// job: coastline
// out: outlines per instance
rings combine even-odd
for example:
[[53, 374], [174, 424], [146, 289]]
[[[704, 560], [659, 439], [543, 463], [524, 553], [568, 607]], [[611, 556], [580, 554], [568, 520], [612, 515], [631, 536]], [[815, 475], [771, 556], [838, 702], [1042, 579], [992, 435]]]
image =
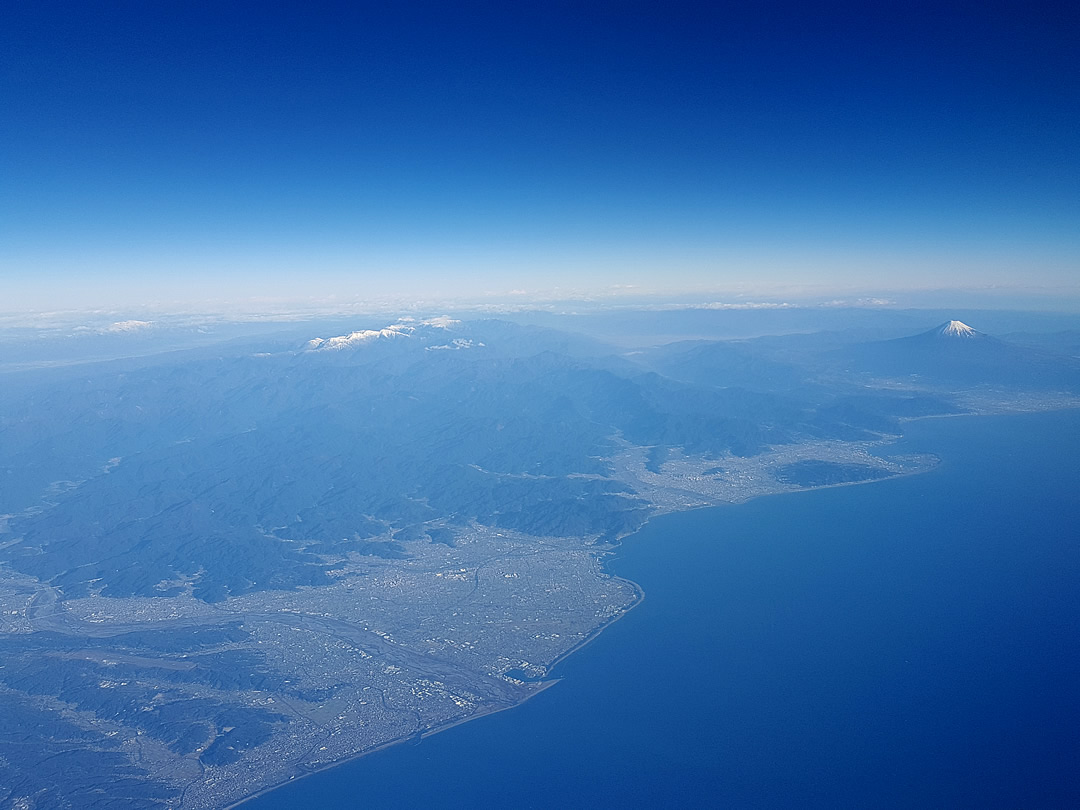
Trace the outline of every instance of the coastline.
[[[499, 748], [514, 741], [514, 730], [517, 726], [516, 717], [509, 716], [497, 722], [495, 733], [491, 735], [481, 729], [466, 731], [464, 746], [460, 746], [448, 739], [438, 740], [431, 754], [425, 755], [421, 750], [407, 749], [384, 758], [372, 771], [367, 765], [359, 766], [355, 772], [358, 776], [362, 774], [376, 774], [382, 778], [393, 777], [395, 769], [404, 774], [413, 773], [413, 769], [420, 763], [427, 761], [448, 763], [438, 765], [436, 773], [442, 780], [457, 773], [458, 766], [467, 766], [468, 778], [477, 778], [488, 764], [488, 759], [482, 759], [480, 765], [474, 765], [471, 761], [477, 756], [482, 756], [482, 752], [476, 746], [495, 740]], [[651, 547], [653, 551], [643, 559], [639, 559], [627, 550], [622, 553], [617, 553], [608, 558], [606, 567], [627, 572], [626, 575], [644, 583], [649, 590], [650, 600], [656, 600], [657, 610], [664, 611], [665, 599], [669, 604], [673, 596], [678, 603], [682, 605], [682, 596], [678, 582], [674, 582], [675, 576], [669, 575], [667, 582], [654, 593], [650, 580], [638, 575], [652, 569], [652, 564], [647, 568], [640, 567], [643, 562], [652, 563], [658, 561], [663, 554], [663, 544], [657, 541], [669, 538], [672, 529], [681, 532], [683, 526], [689, 527], [690, 523], [666, 524], [653, 525], [655, 534], [642, 538], [645, 542], [639, 545]], [[584, 678], [581, 687], [585, 695], [584, 699], [563, 700], [563, 693], [559, 693], [558, 697], [554, 694], [548, 697], [551, 704], [567, 704], [570, 708], [561, 710], [559, 720], [565, 730], [572, 733], [574, 725], [567, 726], [567, 722], [573, 723], [575, 718], [574, 712], [589, 704], [590, 700], [595, 700], [598, 677], [604, 678], [601, 683], [606, 690], [608, 682], [603, 670], [612, 662], [607, 656], [609, 644], [597, 648], [598, 658], [596, 662], [583, 666], [581, 673], [576, 666], [569, 671], [573, 673], [572, 679], [568, 674], [567, 678], [576, 682], [580, 674]], [[553, 796], [567, 795], [568, 791], [575, 790], [586, 784], [579, 776], [583, 775], [589, 778], [595, 773], [595, 765], [608, 755], [615, 756], [626, 752], [624, 747], [614, 746], [610, 749], [602, 749], [598, 755], [585, 760], [574, 760], [583, 762], [580, 768], [580, 774], [572, 770], [567, 772], [567, 785], [554, 787], [535, 793], [535, 806], [558, 806], [550, 802]], [[905, 487], [914, 486], [919, 487], [920, 491], [937, 490], [943, 501], [949, 500], [946, 495], [952, 491], [947, 482], [959, 479], [966, 480], [964, 465], [956, 462], [964, 457], [944, 451], [955, 448], [944, 444], [940, 452], [934, 452], [941, 460], [941, 465], [933, 468], [944, 474], [948, 480], [942, 479], [942, 481], [922, 479], [923, 483], [910, 483], [901, 485]], [[490, 762], [506, 764], [511, 758], [519, 753], [527, 757], [542, 753], [545, 745], [550, 745], [552, 740], [556, 739], [551, 732], [552, 724], [548, 719], [547, 704], [538, 704], [527, 712], [526, 723], [533, 723], [542, 718], [540, 728], [546, 730], [547, 737], [538, 737], [540, 742], [526, 743], [520, 752], [515, 748], [507, 755], [493, 757]], [[930, 540], [924, 545], [932, 551], [947, 555], [948, 559], [971, 559], [980, 565], [987, 558], [981, 547], [983, 543], [977, 538], [984, 538], [984, 533], [974, 531], [969, 543], [941, 544]], [[348, 772], [329, 777], [327, 781], [329, 790], [324, 801], [325, 806], [336, 806], [335, 800], [345, 807], [350, 806], [351, 798], [349, 785], [353, 782], [353, 772]], [[878, 652], [887, 652], [891, 654], [878, 662], [881, 666], [881, 673], [891, 675], [896, 673], [896, 667], [907, 663], [906, 658], [910, 651], [908, 647], [883, 642], [880, 648], [873, 648]], [[927, 786], [911, 789], [910, 794], [902, 794], [909, 798], [919, 796], [924, 804], [933, 804], [926, 801], [927, 797], [936, 797], [940, 800], [944, 794], [938, 791], [954, 788], [955, 782], [951, 776], [946, 775], [936, 782], [931, 780]], [[879, 787], [870, 776], [856, 782], [856, 787], [844, 787], [839, 795], [845, 796], [850, 803], [854, 805], [868, 796], [880, 795], [875, 792]], [[385, 799], [390, 799], [391, 806], [405, 806], [417, 796], [430, 797], [442, 782], [436, 781], [429, 787], [414, 789], [408, 787], [403, 795], [402, 804], [396, 804], [397, 799], [390, 794], [390, 789], [381, 789], [379, 794]], [[950, 567], [937, 564], [938, 560], [934, 558], [928, 563], [922, 561], [924, 558], [917, 554], [905, 552], [902, 559], [910, 560], [918, 558], [914, 571], [933, 571], [936, 577], [943, 581], [935, 584], [947, 584], [947, 577], [945, 573]], [[595, 727], [585, 732], [584, 742], [570, 747], [569, 751], [559, 750], [562, 760], [557, 760], [552, 764], [569, 764], [567, 757], [575, 757], [597, 740]], [[917, 611], [914, 618], [923, 619], [932, 627], [938, 627], [938, 609], [932, 605], [924, 611], [919, 606], [923, 604], [923, 599], [912, 597], [912, 609]], [[844, 767], [854, 764], [862, 765], [867, 761], [875, 761], [872, 754], [863, 754], [864, 745], [857, 750], [840, 752], [848, 758], [842, 760]], [[710, 536], [703, 534], [698, 540], [698, 550], [702, 548], [701, 544], [705, 543], [710, 547], [716, 547], [723, 557], [727, 556], [720, 550], [726, 545], [723, 541], [731, 535], [724, 533]], [[613, 635], [613, 639], [620, 639], [621, 643], [613, 645], [622, 649], [623, 657], [627, 651], [640, 641], [635, 633], [625, 633], [621, 631]], [[301, 803], [308, 794], [309, 789], [306, 785], [293, 794], [285, 793], [281, 801], [281, 806]], [[997, 419], [989, 420], [967, 420], [973, 423], [982, 422], [987, 423], [989, 427], [979, 428], [978, 435], [982, 437], [993, 437], [998, 423]], [[787, 508], [767, 507], [758, 503], [755, 514], [785, 515]], [[633, 718], [622, 725], [611, 726], [613, 736], [624, 735], [632, 731]], [[845, 632], [850, 631], [852, 627], [869, 631], [876, 629], [873, 622], [864, 626], [862, 619], [852, 619], [852, 626], [845, 628]], [[908, 447], [921, 447], [925, 444], [918, 439], [923, 434], [913, 426], [910, 436], [916, 441], [904, 444]], [[868, 560], [871, 571], [877, 566], [878, 552], [861, 555], [864, 563]], [[895, 499], [882, 489], [879, 495], [870, 496], [873, 502], [883, 502]], [[626, 672], [614, 678], [616, 684], [627, 682], [635, 679], [637, 675]], [[936, 687], [916, 681], [912, 688], [925, 689], [928, 695], [936, 694]], [[499, 777], [502, 785], [507, 786], [515, 784], [513, 780], [517, 771], [510, 771], [507, 775]], [[725, 521], [722, 525], [733, 526], [750, 525], [755, 519], [752, 515], [732, 524]], [[960, 442], [952, 442], [952, 427], [946, 433], [931, 425], [926, 426], [935, 430], [934, 435], [950, 436], [950, 442], [960, 447]], [[634, 568], [624, 568], [619, 565], [619, 560], [625, 557], [637, 560]], [[957, 709], [959, 717], [975, 722], [981, 720], [978, 715], [965, 714], [965, 709]], [[901, 733], [901, 738], [916, 741], [921, 731], [917, 729], [913, 731]], [[907, 543], [896, 543], [897, 531], [893, 531], [893, 550], [904, 550], [908, 548]], [[851, 663], [853, 672], [862, 672], [863, 665], [853, 655]], [[850, 717], [858, 717], [862, 707], [856, 702], [850, 706]], [[942, 721], [935, 719], [937, 715], [927, 715], [934, 729], [942, 725]], [[850, 775], [839, 766], [837, 772], [830, 775], [837, 778], [836, 785], [840, 783], [839, 776]], [[788, 580], [778, 580], [774, 585], [783, 591], [790, 584]], [[530, 773], [538, 767], [534, 764], [522, 765], [522, 773]], [[745, 798], [746, 792], [739, 793], [741, 786], [737, 785], [732, 788], [732, 795]], [[772, 692], [767, 686], [759, 690], [755, 686], [755, 693], [771, 696]], [[521, 727], [521, 733], [527, 736], [533, 733], [532, 724]], [[786, 521], [788, 525], [797, 532], [799, 524], [797, 518]], [[795, 791], [805, 788], [811, 782], [795, 782]], [[697, 508], [684, 510], [669, 510], [663, 513], [697, 512]], [[1014, 565], [1006, 569], [1022, 581], [1023, 575], [1016, 573]], [[322, 796], [322, 785], [314, 789], [312, 796]], [[869, 548], [864, 541], [852, 546], [852, 548]], [[963, 637], [963, 628], [962, 624], [957, 627], [957, 638]], [[461, 801], [446, 805], [450, 807], [466, 807]], [[663, 681], [670, 687], [676, 680], [673, 676]], [[1002, 752], [1008, 753], [1010, 744], [1004, 742], [1001, 747]], [[636, 784], [622, 791], [624, 795], [633, 795], [627, 792], [636, 789]], [[814, 674], [812, 667], [803, 669], [800, 674]], [[788, 546], [797, 549], [802, 547], [799, 542], [793, 541]], [[646, 619], [645, 624], [658, 624], [655, 620], [650, 621], [643, 615], [638, 618]], [[999, 686], [1008, 689], [1011, 684], [1004, 680]], [[542, 773], [536, 776], [537, 785], [545, 777]], [[918, 645], [922, 645], [921, 637], [910, 640]], [[872, 728], [885, 728], [887, 722], [883, 720], [879, 725]], [[662, 733], [654, 739], [658, 742], [666, 739]], [[844, 496], [844, 502], [851, 504], [852, 496]], [[950, 662], [945, 659], [935, 663], [945, 666]], [[986, 796], [985, 790], [982, 794], [973, 789], [972, 795]], [[859, 612], [853, 613], [844, 613], [844, 616], [859, 616]], [[638, 626], [636, 622], [626, 626], [627, 630]], [[873, 638], [885, 638], [879, 633], [873, 632]], [[973, 432], [965, 429], [959, 435], [964, 436]], [[886, 621], [893, 621], [897, 616], [885, 616]], [[929, 445], [929, 450], [938, 451], [937, 445]], [[616, 768], [616, 777], [625, 773], [625, 768], [622, 772]], [[992, 718], [986, 721], [992, 725], [995, 721], [990, 714], [986, 716]], [[955, 688], [963, 690], [963, 685], [958, 682]], [[797, 624], [794, 629], [803, 630], [802, 624]], [[794, 793], [790, 792], [785, 795], [788, 801]], [[928, 758], [920, 753], [920, 762]], [[737, 731], [730, 736], [735, 740], [738, 735]], [[701, 729], [706, 729], [706, 723], [700, 723]], [[736, 510], [730, 515], [735, 515], [744, 510]], [[889, 556], [890, 563], [899, 561]], [[762, 766], [763, 773], [771, 766]], [[843, 695], [844, 704], [850, 697]], [[825, 600], [823, 604], [832, 604], [831, 600]], [[575, 688], [567, 691], [573, 693], [579, 690]], [[811, 664], [818, 663], [816, 658], [811, 660]], [[944, 604], [951, 604], [948, 596]], [[815, 762], [822, 759], [815, 754]], [[955, 547], [961, 550], [955, 552], [950, 549]], [[954, 705], [956, 700], [948, 702], [950, 706]], [[655, 611], [650, 610], [648, 613], [651, 617]], [[701, 522], [706, 524], [711, 522], [707, 519]], [[911, 671], [900, 666], [901, 671]], [[587, 794], [595, 799], [595, 793]], [[588, 657], [591, 661], [593, 657], [591, 652]], [[892, 698], [902, 703], [901, 698]], [[859, 491], [859, 497], [866, 491]], [[944, 592], [952, 592], [947, 587]], [[543, 765], [547, 767], [549, 763], [545, 761]], [[490, 798], [490, 790], [485, 796]], [[673, 584], [676, 590], [672, 594]], [[922, 665], [928, 665], [924, 659]], [[741, 685], [736, 681], [736, 688]], [[374, 806], [379, 806], [377, 799]], [[972, 492], [980, 491], [972, 488]], [[468, 798], [471, 794], [463, 794]], [[908, 477], [912, 474], [907, 474], [903, 477]], [[817, 487], [822, 489], [832, 487]], [[916, 663], [914, 657], [911, 663]], [[1074, 420], [1068, 424], [1075, 424]], [[912, 477], [911, 481], [918, 481]], [[878, 548], [876, 541], [874, 548]], [[934, 652], [932, 646], [929, 651]], [[835, 789], [841, 791], [840, 786]], [[596, 751], [595, 744], [592, 750]], [[421, 806], [414, 803], [412, 806]], [[614, 708], [619, 708], [617, 703]], [[730, 767], [725, 772], [731, 771]], [[1033, 458], [1039, 458], [1036, 454]], [[778, 520], [784, 520], [778, 516]], [[764, 562], [770, 562], [766, 558]], [[702, 795], [699, 790], [698, 796]], [[977, 577], [973, 580], [978, 581]]]
[[332, 763], [296, 774], [287, 779], [266, 787], [237, 801], [224, 806], [222, 810], [232, 810], [268, 794], [286, 785], [293, 784], [300, 780], [334, 769], [380, 751], [417, 739], [421, 740], [465, 723], [511, 709], [518, 707], [559, 681], [555, 680], [539, 682], [536, 689], [523, 700], [508, 706], [489, 708], [467, 717], [382, 743], [372, 748]]
[[[326, 772], [361, 759], [367, 756], [412, 740], [422, 740], [466, 723], [522, 706], [534, 697], [560, 682], [562, 678], [555, 676], [536, 682], [536, 688], [521, 700], [510, 705], [486, 709], [465, 717], [386, 742], [335, 762], [294, 775], [287, 779], [270, 785], [225, 806], [223, 810], [234, 810], [300, 779]], [[941, 457], [927, 453], [926, 457], [934, 459], [931, 465], [892, 473], [882, 478], [842, 482], [777, 490], [770, 492], [755, 494], [739, 500], [721, 500], [684, 507], [660, 505], [633, 531], [617, 536], [610, 548], [592, 552], [599, 558], [615, 555], [625, 540], [639, 533], [656, 517], [724, 506], [734, 506], [772, 496], [877, 483], [920, 475], [936, 469], [941, 465]], [[631, 588], [635, 596], [634, 600], [625, 610], [601, 624], [585, 638], [552, 660], [546, 667], [548, 674], [559, 664], [597, 639], [603, 632], [645, 601], [645, 591], [638, 583], [607, 571], [607, 561], [600, 559], [606, 574]], [[1074, 410], [1080, 408], [1077, 403], [1060, 403], [1048, 407], [1032, 408], [1016, 408], [1006, 411], [970, 412], [912, 417], [901, 420], [906, 423], [934, 419], [961, 417], [991, 417], [1050, 411]], [[904, 438], [903, 433], [883, 438], [878, 444], [882, 446], [892, 445]]]
[[[510, 705], [486, 709], [469, 716], [388, 741], [330, 764], [301, 772], [224, 806], [222, 810], [234, 810], [285, 786], [306, 778], [335, 769], [381, 751], [415, 740], [423, 740], [458, 726], [519, 707], [561, 681], [560, 677], [555, 676], [536, 682], [536, 688], [523, 699]], [[637, 534], [655, 518], [668, 515], [726, 506], [735, 506], [763, 498], [816, 490], [876, 483], [922, 474], [936, 468], [940, 460], [935, 458], [935, 464], [929, 467], [894, 473], [882, 478], [779, 490], [755, 495], [736, 501], [719, 501], [682, 508], [661, 506], [633, 531], [618, 536], [610, 549], [593, 552], [596, 557], [607, 557], [616, 553], [625, 540]], [[625, 610], [599, 625], [586, 637], [547, 664], [546, 668], [549, 673], [558, 665], [596, 640], [601, 634], [644, 602], [646, 595], [644, 590], [638, 583], [607, 571], [607, 562], [601, 559], [606, 575], [627, 585], [634, 593], [634, 600]], [[893, 437], [884, 443], [894, 442], [900, 437]]]
[[[411, 740], [422, 740], [461, 725], [519, 707], [560, 682], [562, 678], [553, 677], [535, 682], [535, 688], [523, 699], [510, 705], [487, 708], [468, 716], [387, 741], [371, 748], [326, 765], [307, 770], [261, 789], [223, 807], [222, 810], [234, 810], [287, 785], [294, 784], [299, 780], [335, 769], [386, 749], [406, 743]], [[549, 672], [559, 663], [591, 643], [605, 630], [627, 615], [644, 601], [645, 592], [637, 583], [618, 576], [608, 574], [613, 578], [625, 583], [634, 591], [635, 599], [625, 610], [601, 624], [585, 638], [552, 661], [546, 668]]]

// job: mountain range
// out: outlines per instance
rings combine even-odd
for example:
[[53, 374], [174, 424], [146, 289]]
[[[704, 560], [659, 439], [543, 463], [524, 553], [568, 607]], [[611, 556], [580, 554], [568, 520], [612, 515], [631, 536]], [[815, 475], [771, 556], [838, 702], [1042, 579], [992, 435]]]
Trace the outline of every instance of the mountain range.
[[[331, 558], [353, 551], [392, 556], [401, 552], [394, 539], [430, 536], [439, 529], [478, 522], [540, 535], [618, 536], [640, 525], [650, 510], [612, 476], [610, 460], [622, 444], [714, 458], [755, 455], [770, 446], [825, 439], [864, 440], [899, 432], [902, 419], [959, 411], [950, 394], [968, 385], [1032, 390], [1080, 390], [1075, 360], [992, 338], [955, 321], [909, 337], [796, 352], [808, 338], [684, 342], [629, 354], [583, 336], [502, 321], [465, 322], [440, 318], [299, 341], [271, 352], [204, 350], [146, 361], [61, 369], [15, 380], [0, 408], [0, 472], [8, 482], [0, 503], [21, 543], [0, 550], [11, 567], [79, 594], [95, 587], [107, 595], [169, 595], [167, 583], [199, 575], [196, 593], [207, 601], [259, 589], [290, 588], [324, 582]], [[881, 378], [900, 379], [908, 390], [866, 385]]]

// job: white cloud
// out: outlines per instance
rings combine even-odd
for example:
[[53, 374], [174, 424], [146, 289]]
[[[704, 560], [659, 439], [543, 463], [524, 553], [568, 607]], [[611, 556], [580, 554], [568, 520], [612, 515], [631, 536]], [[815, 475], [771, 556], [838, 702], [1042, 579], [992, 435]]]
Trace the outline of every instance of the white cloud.
[[126, 321], [115, 322], [103, 331], [114, 333], [135, 332], [151, 328], [154, 324], [150, 321], [134, 320], [124, 320]]
[[850, 299], [836, 299], [823, 302], [820, 306], [827, 307], [880, 307], [893, 305], [897, 302], [889, 299], [874, 297]]
[[422, 321], [421, 324], [425, 326], [446, 329], [459, 325], [462, 321], [453, 319], [444, 315]]
[[112, 323], [105, 326], [90, 326], [82, 325], [72, 328], [72, 333], [85, 335], [129, 334], [143, 332], [154, 328], [154, 322], [142, 320], [125, 320]]
[[735, 303], [713, 302], [691, 308], [697, 308], [713, 310], [747, 310], [770, 309], [782, 309], [795, 308], [796, 305], [785, 302], [741, 302]]

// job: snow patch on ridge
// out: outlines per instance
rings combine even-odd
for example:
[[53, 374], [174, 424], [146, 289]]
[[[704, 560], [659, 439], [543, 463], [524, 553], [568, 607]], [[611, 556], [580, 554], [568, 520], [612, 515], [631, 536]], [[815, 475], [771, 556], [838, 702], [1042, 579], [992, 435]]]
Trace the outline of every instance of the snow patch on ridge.
[[[420, 337], [422, 332], [435, 329], [450, 330], [461, 323], [444, 315], [419, 322], [410, 317], [400, 318], [398, 322], [376, 330], [369, 329], [355, 331], [350, 334], [327, 338], [314, 338], [306, 343], [307, 351], [334, 351], [352, 348], [384, 340], [396, 340], [416, 337]], [[458, 346], [459, 340], [455, 340], [454, 344], [437, 348], [469, 348], [472, 344]]]
[[403, 324], [396, 324], [377, 330], [361, 330], [345, 335], [328, 338], [316, 338], [308, 342], [307, 346], [309, 350], [339, 350], [354, 347], [382, 339], [397, 339], [410, 337], [414, 331], [414, 327]]
[[435, 345], [426, 347], [426, 351], [443, 350], [461, 350], [479, 347], [484, 347], [484, 343], [462, 338], [455, 338], [450, 344], [440, 345]]

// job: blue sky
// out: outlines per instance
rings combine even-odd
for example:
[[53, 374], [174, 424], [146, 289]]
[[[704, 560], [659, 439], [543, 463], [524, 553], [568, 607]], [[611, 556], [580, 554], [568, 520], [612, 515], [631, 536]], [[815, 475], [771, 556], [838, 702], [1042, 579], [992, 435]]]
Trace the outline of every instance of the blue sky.
[[475, 296], [520, 291], [633, 289], [651, 292], [871, 292], [939, 286], [1029, 288], [1076, 296], [1080, 265], [1080, 12], [1068, 3], [506, 3], [296, 4], [291, 10], [264, 3], [50, 3], [11, 3], [0, 36], [0, 309], [254, 296]]

